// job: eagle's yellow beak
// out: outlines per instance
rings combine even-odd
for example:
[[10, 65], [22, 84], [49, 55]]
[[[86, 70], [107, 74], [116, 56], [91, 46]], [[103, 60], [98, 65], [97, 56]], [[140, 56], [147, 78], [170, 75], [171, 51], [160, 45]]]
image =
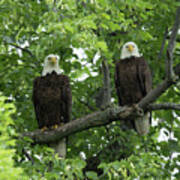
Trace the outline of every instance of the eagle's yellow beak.
[[57, 61], [56, 57], [52, 57], [48, 60], [53, 64], [56, 64]]
[[134, 50], [134, 49], [133, 45], [129, 44], [131, 45], [128, 45], [128, 51], [131, 52]]

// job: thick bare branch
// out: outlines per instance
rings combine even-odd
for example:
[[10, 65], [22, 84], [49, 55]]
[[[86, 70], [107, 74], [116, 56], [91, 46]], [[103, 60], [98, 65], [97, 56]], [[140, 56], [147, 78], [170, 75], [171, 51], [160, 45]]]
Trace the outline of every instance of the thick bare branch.
[[167, 49], [167, 53], [166, 66], [166, 77], [168, 80], [172, 79], [173, 75], [173, 52], [175, 44], [176, 38], [178, 31], [180, 23], [180, 8], [179, 6], [176, 13], [176, 17], [174, 25], [172, 29], [172, 30], [169, 41]]
[[[123, 120], [128, 120], [128, 119], [136, 116], [140, 116], [142, 112], [135, 108], [137, 107], [129, 107], [123, 106], [125, 107], [114, 107], [108, 108], [104, 111], [98, 111], [81, 118], [75, 120], [68, 123], [63, 126], [56, 129], [57, 130], [53, 130], [42, 132], [41, 130], [37, 130], [33, 132], [27, 132], [22, 135], [23, 136], [27, 136], [31, 138], [37, 143], [47, 143], [51, 142], [56, 141], [62, 138], [80, 131], [94, 127], [102, 126], [111, 123], [112, 121]], [[176, 105], [171, 103], [166, 103], [168, 104], [153, 104], [148, 106], [147, 109], [150, 110], [171, 109], [180, 110], [180, 105]]]
[[152, 104], [148, 105], [148, 110], [180, 110], [180, 104], [170, 103], [164, 103], [162, 104]]
[[137, 108], [133, 107], [127, 107], [123, 106], [125, 107], [115, 107], [107, 108], [106, 110], [102, 111], [98, 111], [93, 113], [86, 116], [70, 122], [61, 127], [57, 128], [56, 130], [52, 130], [43, 132], [41, 130], [37, 130], [33, 132], [28, 132], [23, 134], [23, 136], [28, 136], [38, 143], [46, 143], [56, 141], [64, 137], [75, 133], [89, 128], [105, 125], [110, 123], [113, 121], [121, 119], [125, 120], [128, 118], [142, 115], [142, 114], [141, 110], [140, 113]]

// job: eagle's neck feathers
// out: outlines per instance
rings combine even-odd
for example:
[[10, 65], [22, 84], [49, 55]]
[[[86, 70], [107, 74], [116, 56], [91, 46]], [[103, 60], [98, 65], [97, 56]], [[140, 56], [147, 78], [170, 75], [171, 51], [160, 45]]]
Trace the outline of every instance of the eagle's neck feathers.
[[58, 66], [53, 67], [51, 66], [46, 66], [43, 68], [42, 75], [43, 76], [47, 76], [45, 75], [50, 74], [54, 71], [58, 74], [60, 74], [60, 70]]
[[135, 51], [131, 53], [127, 52], [125, 52], [121, 54], [121, 58], [122, 60], [125, 59], [132, 57], [141, 57], [142, 55], [137, 51]]

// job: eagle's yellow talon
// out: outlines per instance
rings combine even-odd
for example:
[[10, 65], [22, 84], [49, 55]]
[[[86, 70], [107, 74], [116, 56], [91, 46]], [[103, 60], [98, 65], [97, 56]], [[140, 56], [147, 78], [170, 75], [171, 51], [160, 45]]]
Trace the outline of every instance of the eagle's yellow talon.
[[41, 127], [41, 131], [43, 132], [47, 130], [48, 129], [45, 125], [42, 129]]
[[58, 124], [56, 124], [52, 126], [52, 129], [57, 129], [58, 128]]

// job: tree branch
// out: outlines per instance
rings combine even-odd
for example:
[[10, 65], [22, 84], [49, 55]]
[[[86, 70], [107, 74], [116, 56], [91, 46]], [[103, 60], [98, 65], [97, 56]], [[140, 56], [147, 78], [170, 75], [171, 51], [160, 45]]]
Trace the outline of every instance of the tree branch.
[[[139, 105], [140, 108], [146, 107], [149, 104], [154, 101], [165, 91], [173, 84], [174, 84], [173, 79], [173, 52], [175, 44], [175, 42], [179, 27], [180, 23], [180, 6], [177, 10], [175, 22], [173, 27], [171, 35], [169, 41], [167, 49], [166, 69], [166, 79], [154, 89], [143, 98], [138, 105]], [[178, 73], [176, 74], [179, 75], [178, 70], [174, 73]], [[177, 65], [175, 68], [176, 69]]]
[[148, 105], [148, 109], [151, 110], [170, 110], [171, 109], [176, 110], [180, 110], [180, 104], [170, 103], [164, 103], [162, 104], [152, 104]]
[[[157, 87], [150, 91], [138, 104], [140, 108], [146, 109], [146, 108], [148, 105], [149, 104], [153, 102], [161, 95], [173, 84], [177, 83], [177, 82], [179, 79], [175, 82], [172, 80], [165, 79], [163, 82], [158, 85], [157, 86]], [[176, 65], [174, 69], [175, 73], [175, 75], [179, 77], [180, 79], [180, 64]]]
[[86, 116], [72, 121], [68, 123], [63, 126], [56, 129], [57, 130], [53, 130], [42, 132], [41, 130], [37, 130], [33, 132], [27, 132], [22, 135], [23, 136], [28, 136], [33, 139], [36, 143], [46, 143], [56, 141], [64, 137], [75, 133], [92, 127], [96, 127], [108, 124], [112, 122], [112, 121], [116, 121], [120, 119], [126, 120], [128, 118], [143, 115], [134, 107], [129, 107], [123, 106], [125, 107], [110, 107], [103, 111], [97, 111]]
[[171, 33], [167, 49], [167, 53], [166, 66], [166, 78], [169, 80], [171, 80], [173, 76], [173, 49], [174, 51], [175, 42], [178, 31], [180, 23], [180, 8], [179, 6], [176, 13], [176, 17], [175, 22], [172, 29], [172, 33]]
[[108, 64], [107, 59], [103, 58], [102, 65], [103, 81], [103, 88], [102, 86], [95, 97], [96, 101], [96, 106], [97, 108], [104, 109], [110, 105], [111, 99], [111, 88], [110, 75], [109, 68]]
[[10, 45], [14, 47], [23, 51], [27, 53], [32, 57], [34, 58], [35, 57], [31, 51], [29, 49], [20, 47], [21, 46], [11, 43], [7, 43]]
[[[106, 125], [112, 122], [112, 121], [123, 120], [125, 121], [131, 118], [137, 117], [142, 115], [142, 112], [134, 106], [130, 107], [125, 106], [121, 107], [117, 106], [119, 107], [110, 107], [106, 109], [103, 111], [97, 111], [95, 112], [78, 119], [72, 121], [68, 123], [63, 126], [56, 129], [57, 130], [53, 130], [42, 132], [41, 130], [37, 130], [33, 132], [29, 132], [23, 133], [21, 137], [26, 136], [30, 137], [31, 138], [37, 143], [46, 143], [56, 141], [62, 138], [70, 135], [80, 131], [95, 127]], [[148, 104], [156, 99], [175, 82], [165, 80], [164, 82], [159, 85], [149, 93], [146, 97], [142, 99], [138, 105], [143, 109], [150, 110], [154, 110], [159, 108], [158, 105], [152, 105], [148, 106]], [[180, 72], [180, 68], [177, 72], [178, 75]]]
[[165, 80], [161, 83], [154, 89], [149, 92], [138, 104], [140, 108], [147, 107], [148, 105], [149, 104], [156, 100], [159, 96], [165, 92], [173, 83], [173, 81], [168, 81], [167, 79]]
[[32, 57], [34, 58], [35, 57], [33, 53], [28, 49], [27, 48], [23, 48], [20, 46], [16, 44], [12, 43], [8, 43], [4, 41], [4, 43], [5, 43], [14, 47], [23, 51], [27, 53]]

